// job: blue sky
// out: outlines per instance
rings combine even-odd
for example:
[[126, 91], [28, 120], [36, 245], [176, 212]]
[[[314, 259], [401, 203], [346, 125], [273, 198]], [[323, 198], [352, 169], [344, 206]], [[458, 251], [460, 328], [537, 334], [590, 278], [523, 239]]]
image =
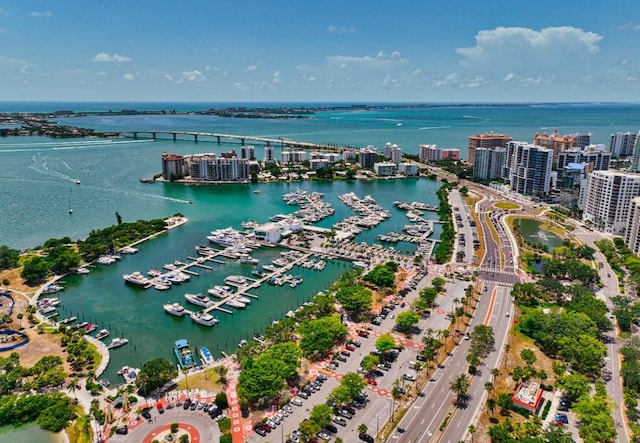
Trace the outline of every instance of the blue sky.
[[128, 101], [299, 102], [427, 102], [638, 101], [640, 89], [640, 3], [636, 0], [597, 1], [549, 0], [402, 0], [392, 1], [370, 0], [245, 0], [241, 1], [89, 0], [0, 1], [0, 100]]

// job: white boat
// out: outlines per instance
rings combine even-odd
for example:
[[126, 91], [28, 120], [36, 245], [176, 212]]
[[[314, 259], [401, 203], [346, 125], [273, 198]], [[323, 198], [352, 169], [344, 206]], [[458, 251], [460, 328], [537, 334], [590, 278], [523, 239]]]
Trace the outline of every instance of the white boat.
[[246, 305], [242, 302], [236, 299], [233, 299], [228, 301], [227, 300], [226, 305], [238, 309], [242, 309], [246, 307]]
[[180, 271], [175, 271], [167, 274], [167, 278], [171, 283], [175, 283], [179, 284], [184, 283], [190, 281], [190, 276], [187, 274]]
[[263, 265], [263, 269], [268, 271], [273, 272], [276, 270], [275, 266], [271, 265]]
[[230, 275], [224, 279], [225, 283], [232, 286], [241, 286], [247, 283], [247, 279], [245, 277], [238, 275]]
[[258, 189], [257, 189], [252, 192], [255, 194], [259, 194], [262, 192]]
[[247, 341], [244, 339], [243, 339], [239, 342], [238, 346], [241, 347], [243, 347], [247, 345]]
[[250, 256], [251, 255], [244, 255], [240, 257], [239, 262], [245, 264], [249, 264], [254, 265], [259, 263], [259, 260]]
[[146, 273], [150, 276], [156, 278], [154, 277], [158, 277], [162, 275], [162, 273], [160, 270], [156, 269], [151, 269]]
[[130, 246], [124, 246], [118, 250], [119, 253], [124, 254], [134, 254], [138, 252], [138, 249]]
[[202, 325], [207, 326], [212, 326], [218, 323], [220, 321], [214, 317], [210, 314], [203, 311], [198, 312], [193, 312], [190, 316], [193, 321]]
[[102, 329], [96, 334], [95, 338], [99, 340], [101, 340], [109, 336], [110, 334], [110, 332], [106, 329]]
[[136, 286], [144, 288], [148, 288], [152, 286], [151, 281], [143, 275], [138, 271], [136, 271], [130, 274], [123, 274], [123, 278], [125, 282]]
[[60, 303], [60, 299], [57, 297], [54, 297], [50, 298], [46, 298], [39, 300], [38, 301], [38, 305], [41, 306], [58, 306]]
[[203, 346], [199, 349], [199, 353], [204, 364], [210, 364], [214, 362], [214, 359], [211, 353], [208, 349], [208, 348]]
[[85, 274], [89, 274], [90, 272], [90, 270], [85, 267], [80, 267], [75, 269], [75, 273], [80, 275]]
[[41, 292], [41, 293], [46, 294], [51, 294], [59, 292], [63, 290], [64, 289], [62, 286], [55, 284], [52, 283], [46, 286], [45, 286]]
[[215, 288], [210, 288], [207, 290], [208, 294], [214, 297], [222, 299], [227, 297], [231, 294], [224, 292], [226, 291], [221, 291], [217, 289], [214, 287]]
[[203, 307], [207, 307], [211, 305], [211, 303], [212, 303], [208, 297], [201, 293], [194, 294], [188, 293], [185, 294], [185, 299], [190, 303]]
[[126, 345], [129, 341], [127, 340], [129, 339], [116, 337], [117, 338], [113, 338], [111, 343], [107, 346], [108, 349], [112, 349], [120, 347]]
[[181, 317], [185, 314], [185, 308], [181, 305], [178, 303], [168, 303], [163, 305], [163, 309], [168, 313], [176, 316]]

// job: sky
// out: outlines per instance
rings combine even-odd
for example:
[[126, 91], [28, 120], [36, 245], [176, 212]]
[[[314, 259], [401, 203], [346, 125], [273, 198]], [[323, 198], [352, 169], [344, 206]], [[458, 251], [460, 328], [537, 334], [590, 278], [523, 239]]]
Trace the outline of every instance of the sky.
[[638, 101], [640, 89], [640, 1], [634, 0], [447, 0], [183, 0], [179, 1], [157, 0], [0, 0], [0, 111], [2, 101], [351, 102], [543, 102]]

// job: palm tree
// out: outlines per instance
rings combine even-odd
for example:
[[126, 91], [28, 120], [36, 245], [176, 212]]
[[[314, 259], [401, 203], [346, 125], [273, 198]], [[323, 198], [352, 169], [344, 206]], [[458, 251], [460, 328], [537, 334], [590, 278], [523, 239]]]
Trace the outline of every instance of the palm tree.
[[474, 439], [474, 434], [476, 433], [477, 429], [474, 425], [470, 425], [468, 428], [468, 430], [471, 435], [471, 443], [473, 443]]
[[359, 425], [358, 426], [358, 432], [361, 434], [366, 434], [368, 430], [368, 428], [366, 424], [362, 423]]
[[504, 345], [505, 354], [504, 365], [505, 369], [507, 366], [509, 354], [510, 348], [511, 350], [511, 345], [508, 343]]
[[456, 394], [456, 403], [459, 404], [461, 403], [464, 397], [465, 397], [470, 386], [470, 381], [465, 374], [461, 374], [453, 380], [450, 385], [450, 390]]
[[497, 368], [490, 369], [492, 370], [490, 372], [493, 378], [494, 383], [496, 379], [499, 375], [500, 377], [500, 372], [499, 368], [495, 367]]
[[484, 386], [486, 391], [489, 393], [491, 393], [493, 390], [494, 386], [492, 382], [488, 381], [486, 381]]
[[496, 405], [497, 407], [497, 402], [495, 398], [493, 397], [489, 397], [486, 402], [486, 404], [488, 408], [491, 412], [491, 417], [494, 418], [494, 412]]
[[76, 401], [77, 402], [76, 390], [80, 389], [79, 381], [77, 377], [74, 377], [68, 382], [67, 389], [69, 392], [73, 394]]

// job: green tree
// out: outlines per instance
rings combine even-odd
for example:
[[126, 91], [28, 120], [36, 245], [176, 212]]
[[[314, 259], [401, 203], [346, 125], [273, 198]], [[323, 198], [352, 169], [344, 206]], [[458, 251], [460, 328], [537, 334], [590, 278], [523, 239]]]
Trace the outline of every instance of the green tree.
[[572, 373], [559, 376], [557, 380], [558, 386], [564, 389], [568, 398], [574, 402], [589, 392], [589, 379], [584, 375], [577, 373]]
[[465, 398], [466, 398], [467, 392], [470, 386], [470, 380], [465, 374], [461, 374], [453, 380], [450, 384], [450, 389], [456, 396], [456, 402], [458, 405], [462, 404]]
[[136, 379], [136, 385], [140, 394], [144, 396], [148, 395], [153, 391], [165, 385], [177, 376], [177, 369], [173, 363], [163, 358], [156, 358], [145, 363], [142, 367]]
[[9, 247], [6, 245], [0, 245], [0, 269], [8, 269], [17, 268], [19, 261], [20, 251]]
[[375, 343], [376, 347], [380, 352], [384, 353], [389, 351], [395, 347], [396, 343], [394, 337], [390, 334], [386, 333], [377, 338]]
[[47, 261], [45, 257], [36, 256], [25, 262], [25, 263], [21, 272], [21, 277], [25, 279], [27, 283], [31, 284], [38, 282], [42, 280], [48, 275], [49, 269]]
[[437, 298], [438, 292], [435, 288], [431, 287], [426, 287], [419, 291], [419, 297], [417, 301], [417, 306], [421, 309], [425, 309], [430, 308]]
[[372, 292], [367, 288], [360, 286], [346, 286], [340, 288], [336, 293], [336, 298], [341, 304], [346, 311], [357, 316], [372, 309]]
[[299, 429], [300, 433], [304, 436], [307, 441], [314, 437], [322, 428], [321, 426], [309, 419], [304, 419], [299, 425]]
[[359, 434], [366, 434], [368, 430], [368, 428], [366, 424], [362, 423], [358, 425], [358, 430]]
[[385, 288], [389, 288], [394, 286], [395, 282], [395, 277], [394, 272], [390, 268], [385, 265], [376, 265], [368, 274], [364, 276], [364, 280], [365, 280], [378, 287]]
[[524, 362], [529, 365], [533, 365], [536, 362], [537, 358], [534, 351], [531, 349], [524, 349], [519, 353]]
[[351, 372], [347, 372], [344, 376], [341, 381], [341, 386], [344, 386], [346, 388], [351, 400], [355, 398], [365, 387], [366, 385], [363, 379], [357, 373]]
[[299, 329], [299, 331], [302, 336], [300, 343], [300, 347], [306, 356], [312, 359], [316, 359], [326, 354], [334, 345], [339, 340], [344, 338], [347, 333], [347, 329], [345, 325], [341, 323], [340, 318], [336, 316], [332, 316], [303, 322]]
[[369, 372], [370, 371], [376, 366], [380, 363], [380, 358], [376, 355], [368, 354], [363, 357], [363, 359], [361, 363], [361, 367], [365, 372]]
[[443, 289], [445, 284], [446, 284], [446, 280], [444, 278], [440, 277], [434, 277], [431, 282], [436, 291], [439, 292]]
[[418, 324], [420, 317], [416, 312], [412, 311], [406, 311], [398, 314], [396, 318], [396, 324], [401, 331], [408, 331], [414, 326]]
[[331, 407], [325, 404], [315, 404], [311, 410], [309, 419], [313, 422], [321, 427], [331, 422], [333, 412]]

